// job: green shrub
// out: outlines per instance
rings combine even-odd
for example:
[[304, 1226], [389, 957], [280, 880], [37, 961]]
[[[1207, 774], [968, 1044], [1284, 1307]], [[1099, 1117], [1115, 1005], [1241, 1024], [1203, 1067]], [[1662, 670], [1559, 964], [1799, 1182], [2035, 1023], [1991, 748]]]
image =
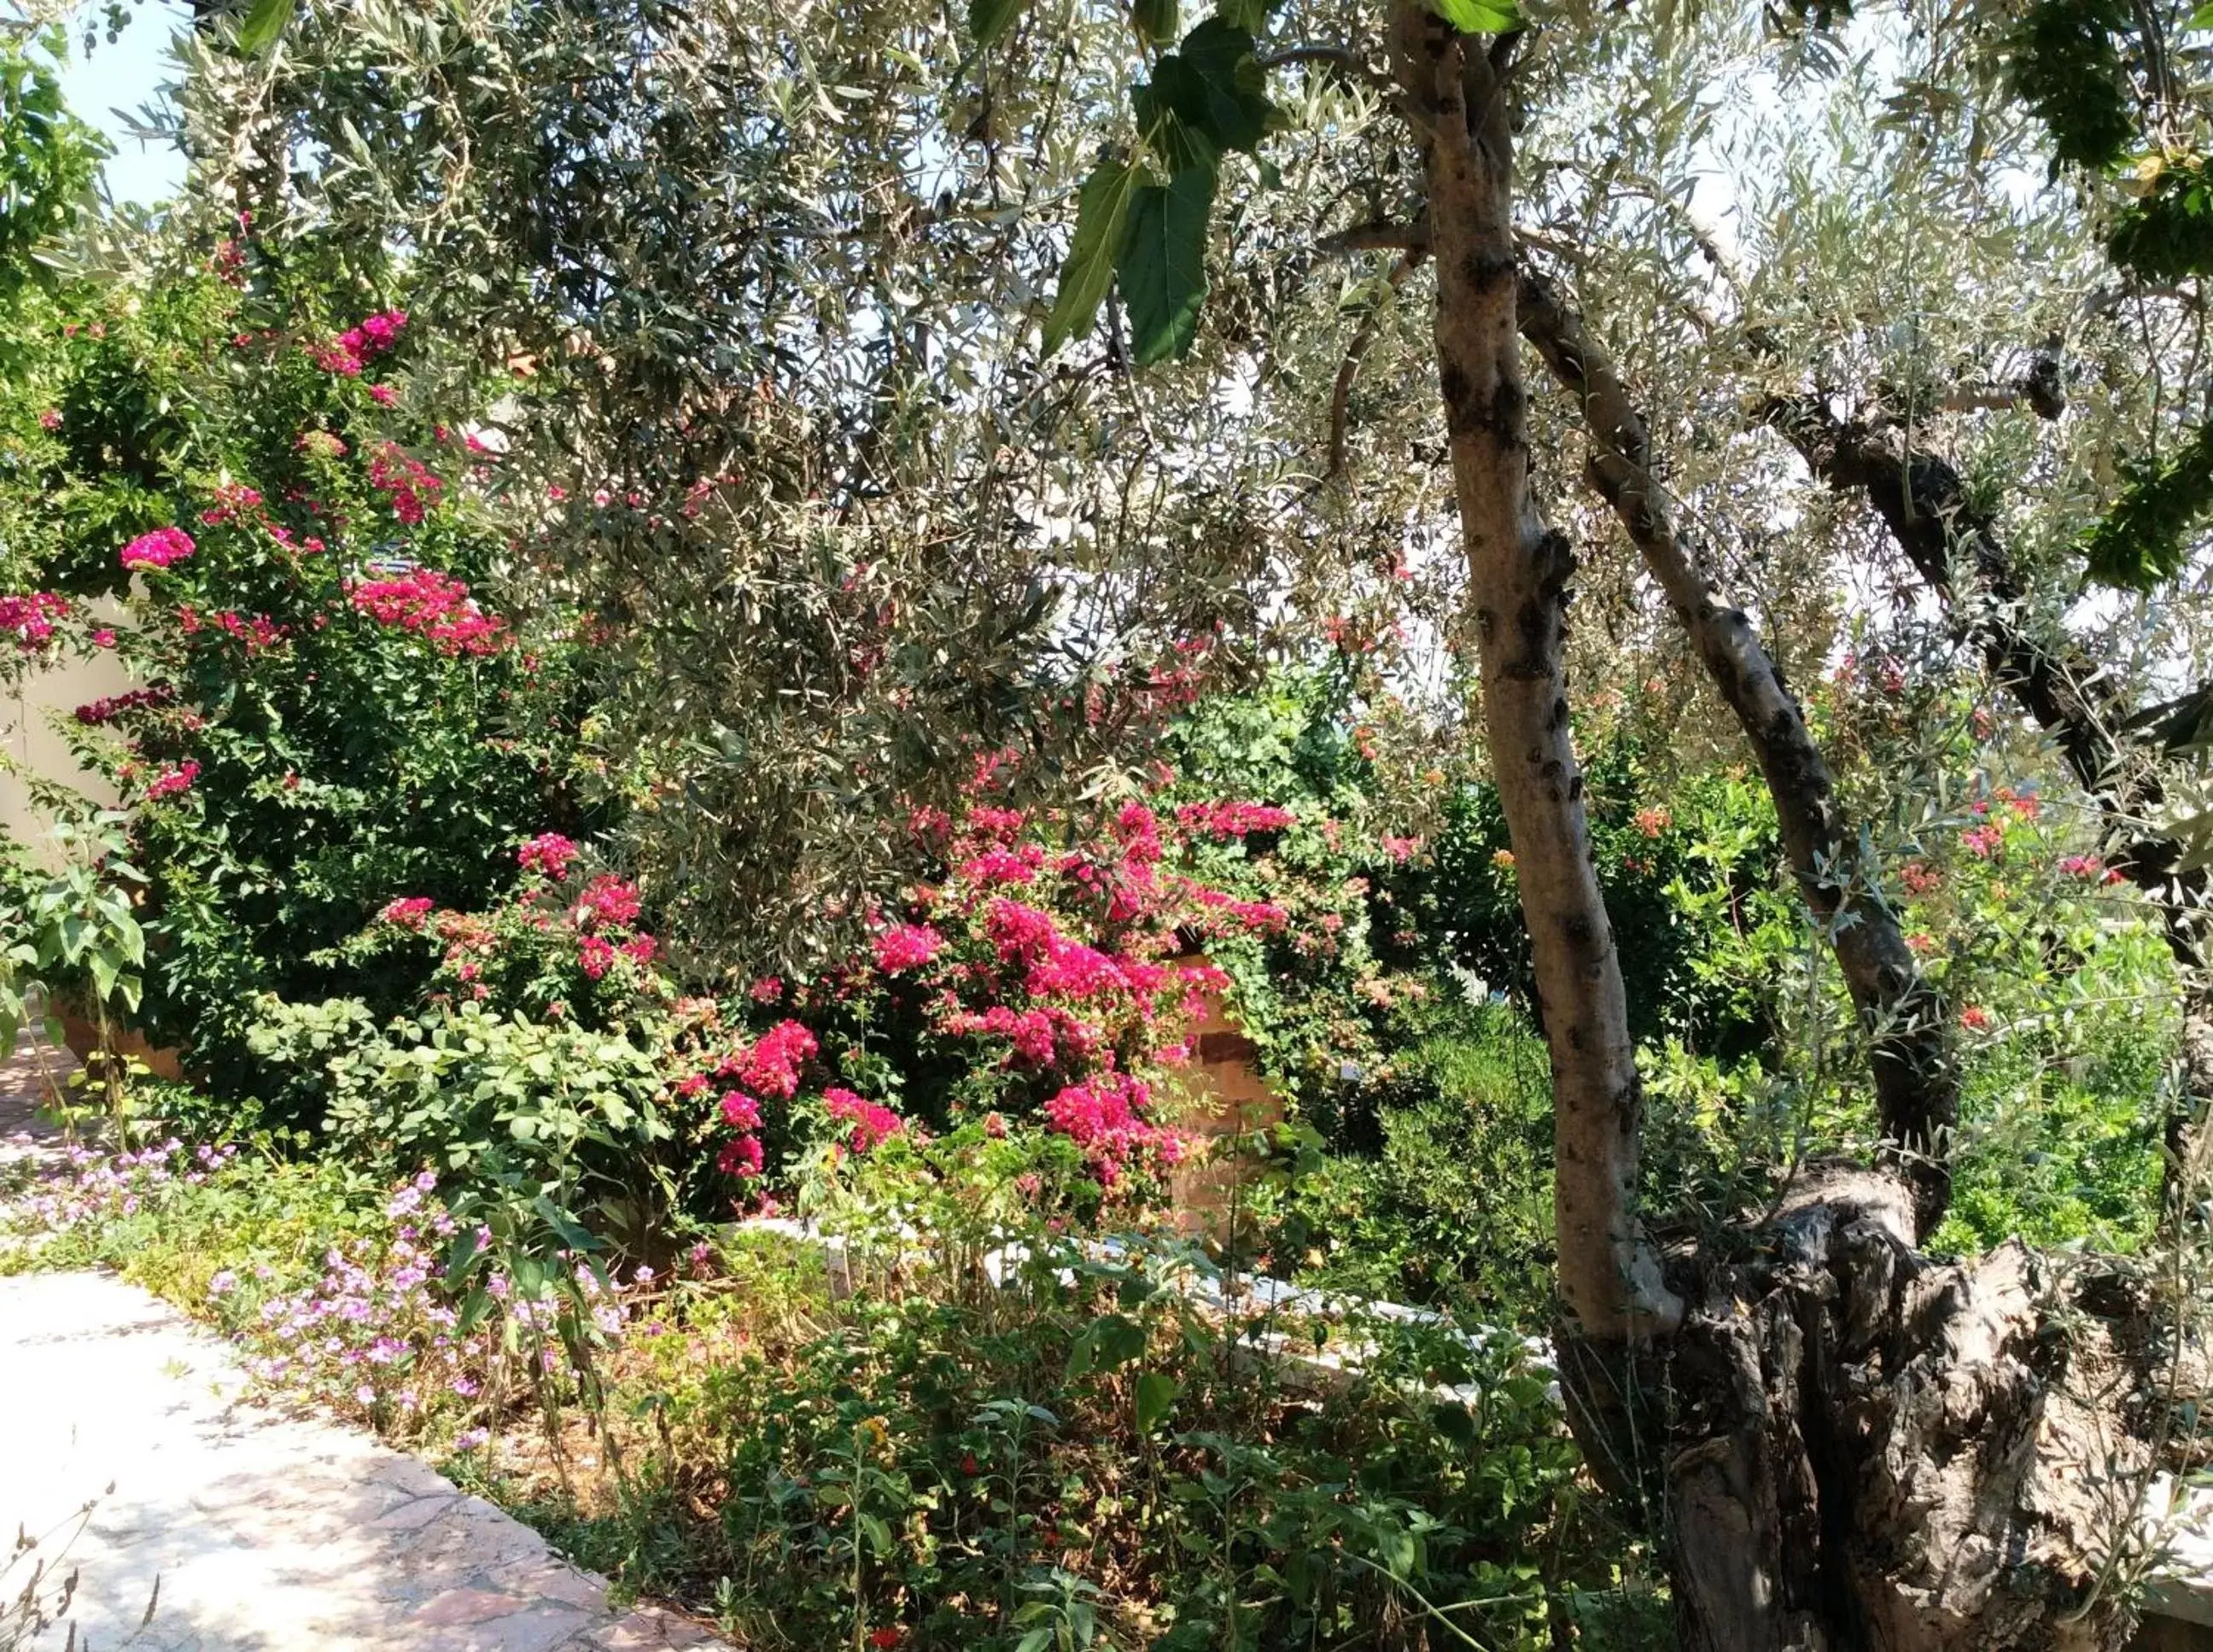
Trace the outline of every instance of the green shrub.
[[1539, 1325], [1549, 1317], [1552, 1254], [1550, 1078], [1544, 1045], [1523, 1020], [1502, 1005], [1436, 1013], [1430, 1030], [1380, 1072], [1367, 1097], [1382, 1139], [1376, 1153], [1328, 1157], [1269, 1211], [1271, 1263], [1306, 1282], [1371, 1297], [1409, 1302], [1448, 1302], [1484, 1321]]

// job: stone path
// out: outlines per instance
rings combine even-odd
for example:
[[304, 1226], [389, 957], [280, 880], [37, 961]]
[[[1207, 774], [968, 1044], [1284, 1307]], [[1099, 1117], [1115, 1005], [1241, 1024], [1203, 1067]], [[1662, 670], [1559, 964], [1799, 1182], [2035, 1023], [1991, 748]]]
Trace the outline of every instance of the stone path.
[[347, 1427], [278, 1418], [235, 1399], [239, 1379], [229, 1347], [140, 1289], [107, 1276], [77, 1272], [0, 1278], [0, 1409], [13, 1420], [0, 1467], [0, 1548], [21, 1525], [34, 1534], [69, 1525], [85, 1501], [99, 1500], [64, 1560], [82, 1574], [74, 1615], [79, 1645], [100, 1652], [127, 1643], [155, 1652], [261, 1651], [576, 1652], [722, 1644], [680, 1619], [609, 1609], [603, 1582], [561, 1561], [538, 1535], [483, 1500], [465, 1495], [424, 1464]]
[[59, 1086], [76, 1064], [68, 1051], [46, 1048], [36, 1028], [26, 1027], [14, 1053], [0, 1061], [0, 1192], [5, 1192], [13, 1178], [40, 1170], [59, 1160], [59, 1129], [38, 1113], [39, 1104], [46, 1093], [46, 1077]]
[[[49, 1560], [88, 1501], [95, 1505], [53, 1570], [80, 1573], [69, 1626], [57, 1625], [31, 1647], [60, 1652], [73, 1626], [79, 1652], [616, 1652], [725, 1644], [684, 1620], [648, 1609], [624, 1615], [607, 1606], [605, 1582], [562, 1561], [539, 1536], [484, 1500], [464, 1494], [424, 1464], [336, 1423], [281, 1418], [239, 1399], [241, 1376], [229, 1346], [140, 1289], [101, 1273], [0, 1277], [0, 1414], [9, 1421], [0, 1450], [0, 1564], [18, 1530], [54, 1534]], [[22, 1058], [0, 1064], [0, 1183], [53, 1156], [52, 1132], [34, 1116], [34, 1067]], [[0, 1594], [21, 1588], [28, 1567], [8, 1575]]]

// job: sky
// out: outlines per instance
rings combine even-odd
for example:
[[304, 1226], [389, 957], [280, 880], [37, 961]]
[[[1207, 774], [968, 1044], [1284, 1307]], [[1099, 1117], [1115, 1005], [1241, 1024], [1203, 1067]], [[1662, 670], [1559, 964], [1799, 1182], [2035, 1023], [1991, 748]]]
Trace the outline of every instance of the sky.
[[115, 151], [105, 167], [106, 185], [115, 201], [153, 204], [172, 193], [182, 184], [185, 170], [183, 155], [171, 146], [143, 144], [131, 132], [125, 118], [160, 98], [162, 87], [176, 71], [168, 50], [171, 40], [186, 24], [189, 8], [180, 0], [144, 0], [128, 9], [129, 24], [112, 45], [101, 27], [89, 55], [84, 51], [83, 21], [98, 18], [95, 9], [87, 8], [73, 27], [62, 79], [64, 94], [75, 114], [107, 135]]

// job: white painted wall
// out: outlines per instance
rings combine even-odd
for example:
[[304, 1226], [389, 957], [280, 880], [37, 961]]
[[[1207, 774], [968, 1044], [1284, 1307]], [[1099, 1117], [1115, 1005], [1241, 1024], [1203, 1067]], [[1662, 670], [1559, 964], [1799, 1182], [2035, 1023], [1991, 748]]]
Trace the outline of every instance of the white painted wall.
[[[69, 785], [106, 804], [118, 802], [117, 793], [101, 778], [81, 769], [52, 723], [52, 714], [67, 719], [78, 704], [126, 692], [135, 685], [114, 654], [103, 652], [84, 660], [68, 659], [31, 674], [16, 691], [0, 698], [0, 749], [40, 778]], [[48, 826], [30, 807], [27, 783], [15, 773], [0, 771], [0, 834], [25, 844], [46, 858]]]

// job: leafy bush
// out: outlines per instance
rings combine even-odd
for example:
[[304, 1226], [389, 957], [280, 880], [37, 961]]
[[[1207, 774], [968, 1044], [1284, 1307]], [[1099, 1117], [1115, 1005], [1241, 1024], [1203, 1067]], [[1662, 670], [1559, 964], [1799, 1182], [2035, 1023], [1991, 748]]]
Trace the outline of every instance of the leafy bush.
[[1334, 1155], [1298, 1180], [1271, 1212], [1271, 1265], [1309, 1283], [1392, 1301], [1448, 1303], [1487, 1323], [1544, 1325], [1552, 1315], [1551, 1078], [1542, 1040], [1509, 1008], [1487, 1005], [1433, 1013], [1428, 1027], [1377, 1076], [1371, 1096], [1382, 1140], [1374, 1155]]
[[[246, 1045], [257, 996], [361, 997], [385, 1015], [404, 1007], [423, 984], [405, 958], [351, 959], [334, 950], [399, 891], [472, 905], [513, 876], [512, 845], [527, 832], [584, 818], [569, 789], [582, 702], [568, 621], [527, 625], [485, 602], [510, 558], [511, 532], [490, 515], [473, 485], [493, 455], [411, 409], [399, 395], [416, 353], [404, 316], [391, 311], [333, 325], [273, 270], [247, 295], [245, 247], [232, 242], [209, 269], [168, 270], [143, 289], [70, 290], [32, 311], [21, 328], [28, 366], [0, 386], [0, 536], [10, 547], [0, 588], [30, 582], [32, 661], [64, 649], [115, 649], [146, 686], [79, 709], [67, 732], [136, 807], [135, 857], [149, 879], [144, 1027], [155, 1042], [181, 1045], [193, 1070], [223, 1094], [253, 1094], [261, 1075]], [[106, 623], [87, 599], [127, 595], [128, 619]]]
[[[1074, 1247], [1003, 1197], [1015, 1159], [979, 1169], [987, 1139], [972, 1127], [930, 1144], [905, 1139], [844, 1173], [842, 1262], [751, 1245], [728, 1253], [729, 1279], [686, 1288], [624, 1345], [609, 1384], [608, 1428], [626, 1471], [579, 1502], [513, 1455], [487, 1464], [488, 1480], [582, 1561], [613, 1570], [625, 1586], [711, 1606], [727, 1633], [759, 1648], [853, 1645], [962, 1649], [1435, 1646], [1448, 1621], [1487, 1646], [1539, 1648], [1582, 1620], [1593, 1645], [1649, 1645], [1650, 1600], [1623, 1587], [1638, 1562], [1583, 1483], [1546, 1380], [1513, 1338], [1466, 1341], [1446, 1326], [1392, 1322], [1332, 1326], [1239, 1312], [1226, 1327], [1180, 1289], [1211, 1271], [1179, 1247]], [[1296, 1350], [1365, 1345], [1363, 1374], [1349, 1382], [1304, 1375]], [[1293, 1358], [1283, 1365], [1259, 1352], [1280, 1339]], [[957, 1241], [997, 1235], [989, 1254]]]

